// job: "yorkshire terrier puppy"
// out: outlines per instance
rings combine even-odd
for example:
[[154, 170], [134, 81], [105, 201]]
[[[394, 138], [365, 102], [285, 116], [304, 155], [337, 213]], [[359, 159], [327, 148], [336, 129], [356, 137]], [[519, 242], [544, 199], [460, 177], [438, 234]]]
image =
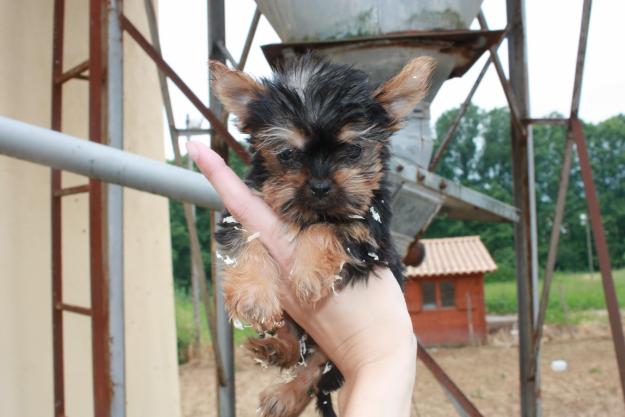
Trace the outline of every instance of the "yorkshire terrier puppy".
[[[412, 60], [396, 76], [377, 87], [370, 86], [366, 73], [348, 66], [335, 64], [307, 55], [284, 64], [271, 78], [257, 81], [247, 75], [216, 62], [211, 62], [212, 88], [227, 110], [237, 116], [240, 130], [248, 134], [253, 154], [253, 164], [246, 181], [280, 217], [295, 237], [293, 266], [286, 280], [302, 303], [315, 303], [347, 285], [365, 282], [376, 267], [389, 268], [403, 287], [402, 263], [391, 242], [390, 228], [390, 194], [387, 183], [387, 166], [390, 155], [389, 143], [391, 135], [400, 128], [402, 120], [427, 93], [430, 77], [435, 65], [433, 58], [422, 57]], [[298, 416], [315, 395], [318, 408], [324, 417], [335, 416], [331, 403], [330, 392], [339, 388], [343, 381], [341, 374], [301, 328], [284, 314], [279, 301], [278, 286], [282, 282], [277, 265], [255, 234], [247, 230], [229, 214], [225, 213], [216, 236], [224, 269], [223, 287], [227, 308], [233, 319], [240, 320], [266, 331], [263, 338], [248, 340], [247, 347], [262, 361], [285, 369], [292, 368], [292, 380], [262, 392], [259, 413], [264, 416], [281, 417]]]

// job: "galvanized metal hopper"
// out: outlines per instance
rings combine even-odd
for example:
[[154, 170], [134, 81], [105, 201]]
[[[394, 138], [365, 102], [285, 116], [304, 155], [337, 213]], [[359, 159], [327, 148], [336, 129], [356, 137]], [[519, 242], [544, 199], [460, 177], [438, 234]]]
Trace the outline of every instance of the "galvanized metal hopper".
[[432, 140], [430, 124], [430, 104], [444, 81], [464, 74], [484, 51], [498, 42], [503, 31], [472, 31], [466, 30], [479, 11], [482, 0], [433, 0], [417, 1], [377, 0], [320, 1], [292, 0], [257, 0], [258, 5], [284, 43], [263, 46], [263, 52], [270, 63], [275, 64], [284, 59], [310, 51], [336, 62], [352, 65], [368, 73], [372, 83], [378, 84], [392, 77], [412, 58], [424, 55], [432, 56], [439, 62], [433, 75], [429, 94], [406, 120], [404, 128], [393, 137], [392, 144], [391, 181], [394, 188], [392, 232], [398, 251], [403, 254], [414, 237], [426, 229], [436, 214], [442, 211], [455, 218], [501, 221], [517, 221], [517, 213], [515, 208], [427, 172], [427, 167], [432, 155]]

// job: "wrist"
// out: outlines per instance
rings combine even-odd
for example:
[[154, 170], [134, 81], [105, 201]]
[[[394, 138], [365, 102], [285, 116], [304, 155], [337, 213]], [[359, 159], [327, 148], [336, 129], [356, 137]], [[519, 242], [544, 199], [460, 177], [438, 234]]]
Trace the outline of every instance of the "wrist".
[[413, 336], [410, 342], [405, 343], [397, 350], [395, 355], [382, 358], [362, 366], [352, 375], [346, 377], [345, 391], [339, 394], [345, 397], [338, 399], [343, 406], [342, 415], [349, 417], [409, 417], [416, 373], [416, 340]]

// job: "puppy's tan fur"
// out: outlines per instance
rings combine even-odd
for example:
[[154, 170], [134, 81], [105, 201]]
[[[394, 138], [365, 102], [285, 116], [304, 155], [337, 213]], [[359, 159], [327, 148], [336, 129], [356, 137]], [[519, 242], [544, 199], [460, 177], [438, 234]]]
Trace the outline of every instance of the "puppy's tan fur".
[[293, 268], [290, 275], [295, 293], [299, 300], [305, 303], [316, 303], [331, 292], [332, 284], [340, 272], [340, 268], [347, 262], [349, 258], [336, 234], [334, 228], [330, 225], [321, 223], [309, 226], [298, 235], [294, 256]]
[[244, 245], [233, 264], [224, 269], [224, 276], [223, 289], [226, 305], [231, 316], [262, 328], [272, 328], [276, 322], [280, 321], [282, 314], [282, 310], [279, 300], [278, 288], [279, 268], [259, 239], [254, 239]]

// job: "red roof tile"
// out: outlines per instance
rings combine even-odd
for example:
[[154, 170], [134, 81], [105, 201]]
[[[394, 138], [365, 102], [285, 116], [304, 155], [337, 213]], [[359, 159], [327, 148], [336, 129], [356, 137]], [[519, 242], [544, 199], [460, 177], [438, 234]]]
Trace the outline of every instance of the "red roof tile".
[[425, 258], [422, 264], [417, 267], [407, 267], [405, 275], [409, 278], [415, 278], [433, 276], [492, 272], [498, 268], [478, 235], [461, 237], [430, 239], [422, 239], [421, 241], [425, 247]]

